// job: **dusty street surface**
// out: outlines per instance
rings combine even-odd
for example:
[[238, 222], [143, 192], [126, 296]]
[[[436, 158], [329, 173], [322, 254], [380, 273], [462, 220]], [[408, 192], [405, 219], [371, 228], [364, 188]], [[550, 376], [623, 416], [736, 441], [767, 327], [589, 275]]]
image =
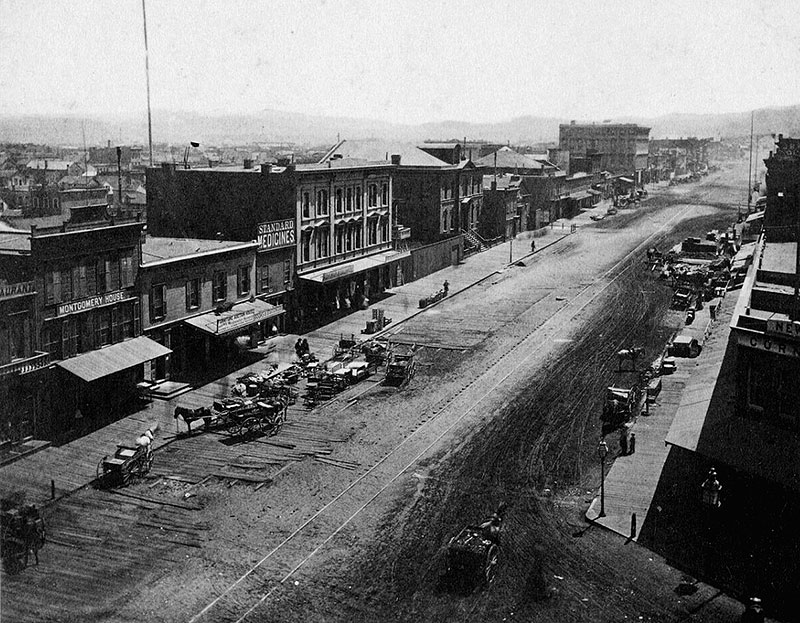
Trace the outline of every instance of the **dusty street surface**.
[[[420, 346], [418, 373], [401, 391], [369, 382], [310, 412], [297, 407], [279, 436], [242, 443], [214, 433], [178, 440], [159, 451], [151, 479], [116, 494], [85, 488], [49, 509], [46, 523], [53, 537], [39, 565], [18, 576], [3, 576], [2, 613], [14, 621], [579, 621], [733, 621], [738, 607], [706, 587], [689, 598], [674, 593], [681, 574], [647, 551], [588, 524], [582, 518], [600, 480], [596, 453], [603, 388], [627, 379], [617, 373], [616, 350], [631, 345], [645, 346], [648, 363], [659, 353], [684, 316], [667, 310], [672, 291], [645, 267], [644, 252], [650, 245], [665, 249], [686, 237], [728, 225], [735, 218], [745, 167], [711, 175], [699, 183], [656, 192], [639, 207], [579, 230], [576, 234], [392, 329], [394, 340]], [[499, 574], [491, 585], [465, 594], [440, 582], [445, 543], [464, 525], [478, 521], [504, 499], [509, 503]], [[218, 480], [202, 481], [202, 475], [226, 469], [234, 462], [253, 482], [230, 486]], [[333, 463], [300, 457], [321, 450]]]

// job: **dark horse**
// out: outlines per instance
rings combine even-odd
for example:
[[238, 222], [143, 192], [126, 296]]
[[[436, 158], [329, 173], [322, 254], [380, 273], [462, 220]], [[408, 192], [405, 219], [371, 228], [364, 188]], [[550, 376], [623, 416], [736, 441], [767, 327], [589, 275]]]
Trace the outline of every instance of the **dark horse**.
[[632, 348], [623, 349], [617, 352], [618, 362], [618, 371], [621, 373], [623, 361], [631, 359], [633, 367], [632, 371], [636, 371], [636, 361], [639, 357], [644, 355], [644, 347], [630, 347]]

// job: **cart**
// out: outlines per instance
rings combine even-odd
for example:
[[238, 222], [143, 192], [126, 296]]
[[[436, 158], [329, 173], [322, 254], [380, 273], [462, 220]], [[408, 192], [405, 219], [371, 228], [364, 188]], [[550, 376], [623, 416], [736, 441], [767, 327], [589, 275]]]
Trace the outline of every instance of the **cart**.
[[503, 502], [493, 514], [480, 524], [467, 526], [449, 541], [447, 548], [447, 567], [446, 572], [450, 579], [461, 584], [475, 585], [481, 583], [489, 584], [494, 580], [501, 554], [500, 541], [502, 522], [506, 507]]
[[38, 565], [38, 552], [44, 545], [46, 541], [46, 535], [44, 523], [35, 505], [20, 505], [8, 500], [3, 500], [0, 509], [0, 529], [2, 533], [1, 541], [3, 568], [10, 574], [18, 574], [28, 566], [30, 556], [32, 552]]
[[233, 398], [215, 402], [211, 410], [212, 416], [221, 422], [221, 426], [225, 428], [234, 436], [249, 436], [259, 433], [274, 435], [278, 433], [285, 421], [288, 404], [288, 399], [277, 399], [253, 400], [238, 398]]
[[405, 352], [392, 352], [389, 357], [387, 364], [386, 374], [384, 384], [392, 386], [402, 387], [406, 385], [413, 376], [416, 370], [416, 363], [414, 357], [414, 347]]
[[122, 486], [127, 485], [137, 478], [143, 477], [150, 471], [153, 461], [153, 453], [150, 445], [144, 446], [132, 446], [118, 443], [116, 453], [111, 457], [105, 456], [98, 465], [97, 470], [98, 483], [102, 486]]

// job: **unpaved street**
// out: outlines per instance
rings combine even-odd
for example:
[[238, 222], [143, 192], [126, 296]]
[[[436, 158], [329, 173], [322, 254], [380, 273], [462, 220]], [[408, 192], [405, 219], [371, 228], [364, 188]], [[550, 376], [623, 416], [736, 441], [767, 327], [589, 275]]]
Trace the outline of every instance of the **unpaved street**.
[[[394, 340], [420, 346], [418, 372], [407, 388], [398, 390], [367, 381], [330, 404], [310, 412], [298, 409], [272, 446], [264, 439], [236, 445], [222, 435], [210, 434], [177, 440], [159, 451], [152, 479], [127, 489], [126, 496], [86, 488], [49, 509], [48, 527], [56, 536], [40, 566], [3, 582], [3, 613], [19, 621], [502, 621], [564, 621], [681, 620], [716, 621], [723, 599], [699, 609], [714, 593], [704, 590], [688, 599], [672, 592], [681, 575], [642, 548], [585, 523], [583, 515], [600, 479], [596, 453], [603, 388], [626, 380], [616, 372], [616, 350], [633, 344], [646, 347], [646, 362], [658, 354], [684, 317], [667, 309], [672, 291], [645, 267], [644, 252], [650, 245], [665, 249], [680, 240], [732, 222], [741, 193], [742, 167], [711, 175], [699, 183], [655, 192], [641, 206], [579, 229], [577, 233], [392, 329]], [[479, 520], [503, 500], [509, 503], [502, 561], [494, 584], [465, 595], [448, 589], [439, 581], [444, 544], [465, 524]], [[167, 478], [206, 472], [223, 454], [267, 484], [228, 486], [218, 481]], [[321, 449], [338, 465], [315, 460], [280, 460], [290, 451]], [[69, 604], [56, 601], [64, 593], [75, 594]]]

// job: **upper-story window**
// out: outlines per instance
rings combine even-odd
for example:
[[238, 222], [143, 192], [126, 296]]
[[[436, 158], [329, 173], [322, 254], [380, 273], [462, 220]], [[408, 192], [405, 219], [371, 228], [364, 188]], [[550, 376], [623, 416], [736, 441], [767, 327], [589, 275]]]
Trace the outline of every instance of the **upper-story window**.
[[310, 193], [304, 192], [302, 195], [302, 218], [310, 218], [311, 214], [310, 213], [310, 207], [311, 203], [310, 198]]
[[378, 204], [378, 188], [376, 184], [370, 184], [368, 188], [368, 207], [376, 207]]
[[166, 317], [166, 285], [162, 284], [158, 284], [151, 286], [150, 297], [150, 319], [152, 323], [163, 319]]
[[238, 295], [241, 296], [248, 294], [251, 288], [251, 284], [250, 265], [242, 265], [238, 267], [237, 278], [237, 285]]
[[338, 214], [342, 213], [344, 208], [344, 192], [342, 188], [337, 188], [335, 192], [335, 212]]
[[186, 310], [192, 310], [200, 307], [200, 279], [197, 278], [187, 280], [186, 285]]
[[227, 297], [227, 274], [223, 271], [216, 271], [213, 276], [212, 287], [212, 299], [214, 303], [224, 301]]
[[355, 187], [355, 209], [358, 211], [362, 209], [362, 190], [360, 186]]
[[301, 257], [303, 262], [307, 262], [310, 261], [311, 234], [310, 232], [303, 232], [301, 236]]
[[383, 183], [381, 187], [381, 206], [389, 206], [389, 187], [388, 183]]
[[346, 190], [346, 209], [348, 212], [353, 210], [353, 190], [350, 186]]
[[319, 190], [317, 193], [317, 215], [320, 216], [329, 215], [328, 198], [328, 190]]

